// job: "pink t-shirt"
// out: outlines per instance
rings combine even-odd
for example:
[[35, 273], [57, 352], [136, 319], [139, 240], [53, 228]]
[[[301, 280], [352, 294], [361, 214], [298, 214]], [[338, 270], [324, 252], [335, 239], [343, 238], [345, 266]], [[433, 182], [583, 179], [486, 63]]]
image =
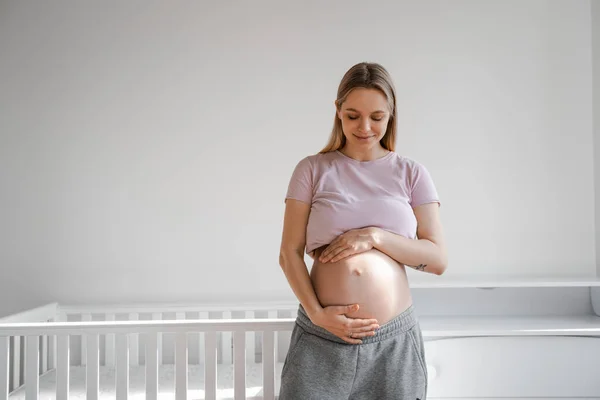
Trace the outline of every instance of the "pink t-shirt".
[[428, 170], [420, 163], [392, 152], [379, 159], [368, 161], [359, 161], [345, 155], [338, 150], [326, 153], [310, 155], [299, 161], [294, 170], [289, 183], [286, 198], [296, 199], [311, 205], [306, 234], [306, 253], [311, 255], [314, 250], [333, 241], [336, 237], [349, 230], [372, 226], [380, 228], [412, 239], [416, 238], [417, 221], [412, 208], [426, 203], [435, 202], [440, 203], [436, 189]]

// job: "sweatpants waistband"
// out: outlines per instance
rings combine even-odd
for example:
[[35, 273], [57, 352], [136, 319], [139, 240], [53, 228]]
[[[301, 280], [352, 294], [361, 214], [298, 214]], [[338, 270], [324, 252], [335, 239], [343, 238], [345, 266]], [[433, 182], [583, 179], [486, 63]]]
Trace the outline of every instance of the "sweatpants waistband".
[[[382, 325], [375, 331], [375, 335], [361, 338], [362, 344], [372, 343], [382, 341], [410, 330], [418, 321], [413, 305], [410, 305], [408, 308], [389, 321]], [[300, 303], [297, 315], [296, 322], [304, 330], [328, 340], [346, 344], [351, 344], [336, 336], [322, 327], [316, 325], [311, 321], [302, 305]]]

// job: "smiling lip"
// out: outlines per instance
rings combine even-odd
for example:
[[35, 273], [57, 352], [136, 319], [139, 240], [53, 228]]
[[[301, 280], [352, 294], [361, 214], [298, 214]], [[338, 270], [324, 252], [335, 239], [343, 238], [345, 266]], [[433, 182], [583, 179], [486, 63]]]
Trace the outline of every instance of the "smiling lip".
[[374, 136], [375, 135], [367, 136], [361, 136], [353, 135], [356, 137], [360, 139], [366, 139]]

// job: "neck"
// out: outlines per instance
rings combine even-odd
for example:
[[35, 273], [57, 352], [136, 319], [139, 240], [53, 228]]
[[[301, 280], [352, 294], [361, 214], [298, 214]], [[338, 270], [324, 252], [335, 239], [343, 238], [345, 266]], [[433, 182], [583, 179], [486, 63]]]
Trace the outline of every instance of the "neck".
[[376, 147], [367, 149], [357, 149], [349, 148], [347, 145], [339, 149], [340, 152], [347, 156], [359, 161], [370, 161], [378, 159], [383, 157], [390, 152], [387, 150], [380, 145]]

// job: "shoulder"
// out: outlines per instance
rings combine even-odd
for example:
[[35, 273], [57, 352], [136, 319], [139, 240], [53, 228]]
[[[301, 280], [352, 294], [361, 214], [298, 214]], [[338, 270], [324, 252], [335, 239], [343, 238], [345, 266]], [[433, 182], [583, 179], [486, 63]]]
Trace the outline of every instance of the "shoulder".
[[304, 157], [297, 162], [296, 167], [299, 168], [314, 169], [328, 163], [335, 158], [335, 152], [329, 152], [327, 153], [318, 153], [309, 155]]
[[306, 157], [307, 160], [308, 158], [311, 162], [316, 163], [320, 163], [327, 162], [329, 161], [337, 158], [337, 152], [335, 151], [329, 151], [331, 152], [319, 153], [313, 154]]
[[395, 163], [406, 168], [417, 168], [417, 167], [422, 165], [420, 162], [413, 158], [394, 152], [395, 155], [394, 160]]
[[414, 182], [424, 176], [430, 176], [429, 172], [426, 166], [421, 162], [413, 158], [396, 153], [394, 161], [395, 165], [402, 177], [409, 181], [410, 184], [414, 184]]
[[414, 172], [419, 169], [424, 168], [423, 164], [417, 160], [413, 158], [394, 152], [393, 162], [394, 166], [398, 167], [403, 170]]

